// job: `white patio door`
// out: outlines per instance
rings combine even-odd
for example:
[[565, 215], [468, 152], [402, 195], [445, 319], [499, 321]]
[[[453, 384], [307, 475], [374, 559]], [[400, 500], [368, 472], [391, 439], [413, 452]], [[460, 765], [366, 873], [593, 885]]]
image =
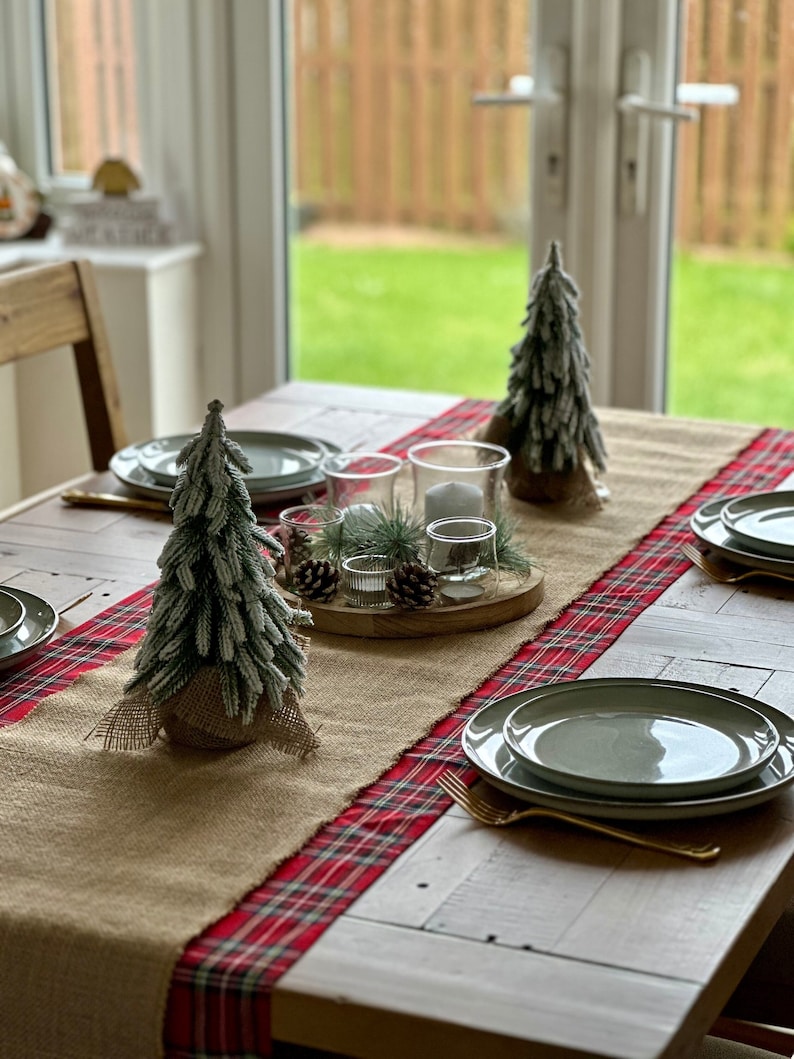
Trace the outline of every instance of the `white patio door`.
[[[523, 67], [513, 68], [512, 95], [495, 93], [494, 104], [517, 102], [524, 92], [532, 109], [525, 119], [532, 133], [529, 149], [518, 139], [513, 147], [527, 158], [529, 237], [527, 274], [541, 265], [551, 238], [561, 242], [565, 266], [581, 290], [580, 311], [586, 343], [593, 361], [592, 392], [596, 403], [663, 410], [670, 234], [670, 212], [675, 124], [683, 109], [675, 107], [678, 0], [532, 0], [529, 50]], [[504, 320], [504, 347], [519, 337], [513, 328], [524, 306], [516, 304], [514, 320]], [[466, 5], [452, 1], [438, 7], [448, 19], [463, 16]], [[457, 135], [473, 135], [477, 117], [472, 110]], [[369, 104], [380, 114], [385, 92], [384, 85]], [[293, 298], [293, 335], [301, 333], [301, 325]], [[386, 20], [383, 32], [399, 31], [400, 25]], [[395, 8], [391, 0], [375, 0], [374, 7]], [[301, 281], [300, 270], [293, 271], [293, 293]], [[419, 4], [423, 14], [435, 6], [429, 1]], [[498, 5], [481, 4], [480, 13], [487, 7], [496, 16]]]
[[[542, 97], [555, 91], [548, 79], [560, 56], [567, 58], [566, 126], [562, 137], [553, 116], [554, 105], [542, 104], [534, 126], [532, 192], [532, 261], [538, 262], [552, 237], [563, 243], [566, 266], [581, 290], [581, 322], [592, 361], [592, 392], [595, 403], [658, 410], [664, 409], [664, 390], [675, 122], [683, 109], [675, 107], [677, 76], [678, 3], [674, 0], [537, 0], [535, 43], [536, 92]], [[559, 143], [565, 144], [566, 158], [558, 159]]]

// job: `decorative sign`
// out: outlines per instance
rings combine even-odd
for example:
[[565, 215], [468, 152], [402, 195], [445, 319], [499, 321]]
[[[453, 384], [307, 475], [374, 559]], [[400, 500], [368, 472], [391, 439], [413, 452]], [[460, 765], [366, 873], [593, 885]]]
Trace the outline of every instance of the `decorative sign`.
[[135, 195], [142, 184], [129, 165], [121, 158], [107, 158], [98, 166], [92, 181], [93, 193], [75, 198], [70, 204], [70, 216], [65, 219], [62, 230], [65, 244], [100, 246], [149, 246], [170, 244], [173, 239], [172, 225], [160, 218], [160, 204], [156, 198]]
[[69, 208], [71, 217], [64, 220], [62, 227], [64, 243], [97, 246], [150, 246], [171, 244], [173, 237], [172, 224], [159, 217], [159, 200], [152, 198], [143, 198], [112, 195], [96, 197], [82, 201], [73, 201]]

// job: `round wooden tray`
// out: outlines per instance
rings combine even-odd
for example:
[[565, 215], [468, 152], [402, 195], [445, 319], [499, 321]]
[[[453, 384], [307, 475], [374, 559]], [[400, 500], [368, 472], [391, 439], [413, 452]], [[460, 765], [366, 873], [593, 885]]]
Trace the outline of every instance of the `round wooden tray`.
[[534, 610], [542, 602], [544, 576], [541, 571], [533, 569], [529, 577], [518, 583], [512, 580], [492, 599], [457, 605], [435, 605], [427, 609], [412, 611], [396, 607], [383, 609], [358, 608], [349, 606], [343, 601], [326, 604], [312, 602], [284, 592], [285, 596], [292, 605], [300, 604], [311, 612], [315, 631], [351, 636], [381, 638], [408, 638], [432, 635], [445, 635], [494, 627], [520, 618]]

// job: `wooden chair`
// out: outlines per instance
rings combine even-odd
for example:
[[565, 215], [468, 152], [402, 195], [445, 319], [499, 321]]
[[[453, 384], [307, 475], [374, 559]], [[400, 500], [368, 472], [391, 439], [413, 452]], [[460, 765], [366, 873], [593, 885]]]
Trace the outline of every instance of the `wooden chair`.
[[72, 346], [75, 357], [93, 468], [98, 471], [107, 469], [111, 455], [128, 444], [116, 378], [98, 298], [92, 266], [88, 261], [69, 261], [21, 268], [0, 275], [0, 365], [19, 361], [67, 345]]

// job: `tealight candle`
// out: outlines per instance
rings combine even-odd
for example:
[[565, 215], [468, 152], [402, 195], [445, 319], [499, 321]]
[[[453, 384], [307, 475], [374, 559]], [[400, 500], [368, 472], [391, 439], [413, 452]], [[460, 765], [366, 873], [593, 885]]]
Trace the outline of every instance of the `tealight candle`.
[[445, 602], [457, 604], [469, 603], [473, 602], [481, 597], [485, 594], [485, 587], [479, 584], [475, 584], [458, 582], [446, 582], [440, 590], [441, 597]]
[[455, 481], [439, 483], [429, 487], [425, 493], [425, 518], [427, 523], [443, 518], [458, 517], [482, 517], [484, 509], [484, 494], [482, 489], [474, 483]]

